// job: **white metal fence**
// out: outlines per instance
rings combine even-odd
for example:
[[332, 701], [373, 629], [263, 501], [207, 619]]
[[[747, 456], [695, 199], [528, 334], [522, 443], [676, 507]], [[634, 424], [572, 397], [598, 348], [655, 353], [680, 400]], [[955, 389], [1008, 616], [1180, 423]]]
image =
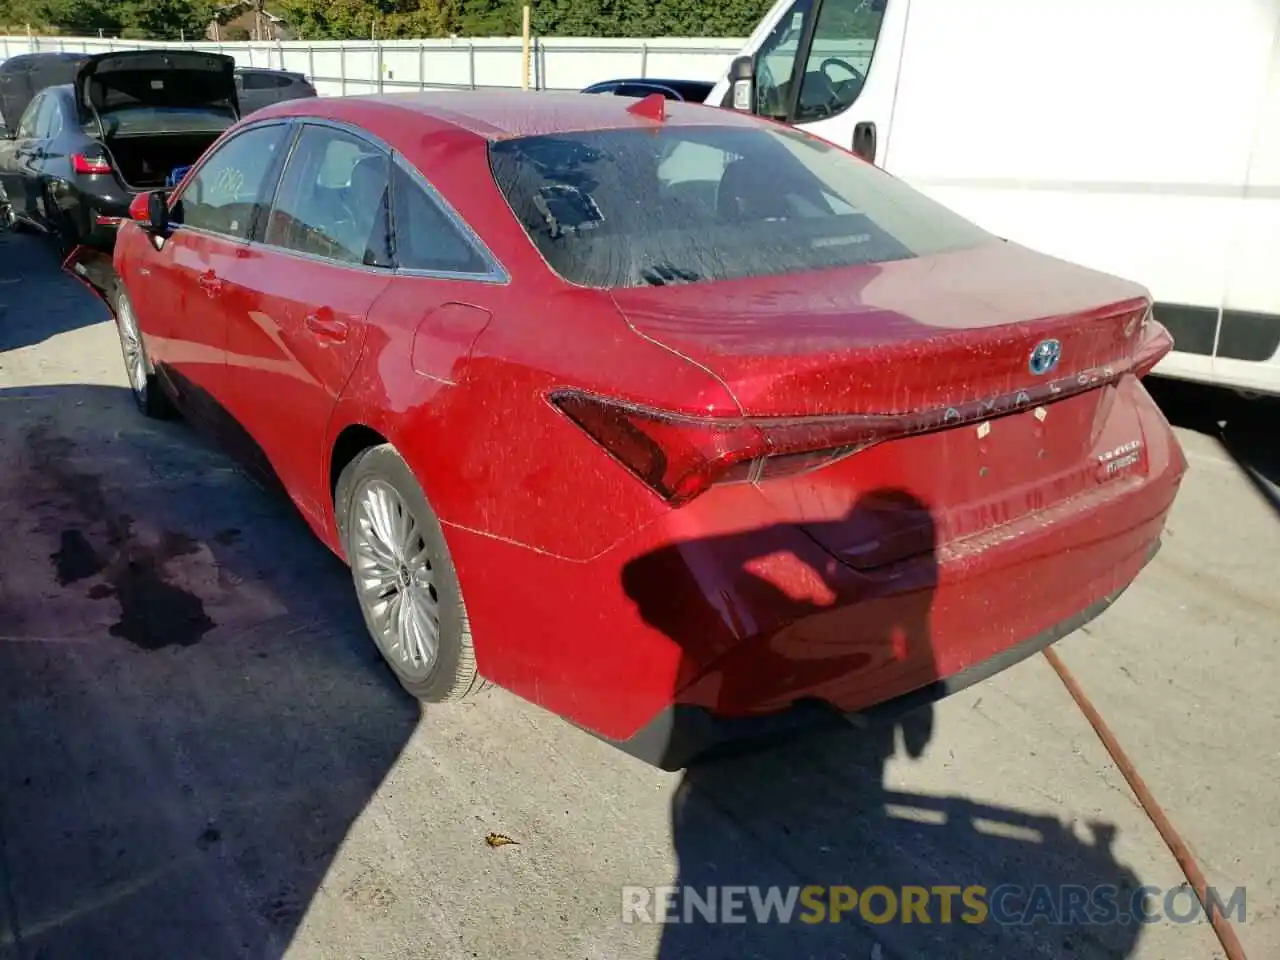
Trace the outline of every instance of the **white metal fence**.
[[[520, 38], [387, 41], [326, 41], [157, 43], [97, 38], [0, 36], [0, 61], [19, 54], [42, 51], [68, 51], [94, 53], [152, 47], [181, 48], [219, 52], [234, 56], [239, 65], [292, 70], [308, 75], [323, 96], [435, 88], [473, 89], [522, 86], [522, 42]], [[538, 89], [575, 90], [601, 80], [624, 77], [669, 77], [714, 81], [721, 77], [746, 40], [729, 38], [670, 38], [638, 39], [534, 38], [530, 68], [530, 86]]]

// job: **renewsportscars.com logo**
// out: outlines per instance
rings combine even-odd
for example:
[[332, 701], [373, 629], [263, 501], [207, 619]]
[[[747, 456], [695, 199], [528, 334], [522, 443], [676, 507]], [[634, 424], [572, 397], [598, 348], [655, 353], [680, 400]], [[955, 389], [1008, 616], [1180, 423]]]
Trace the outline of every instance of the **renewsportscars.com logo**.
[[[1008, 884], [989, 887], [983, 885], [871, 886], [860, 890], [850, 886], [665, 886], [652, 887], [630, 886], [622, 888], [622, 919], [624, 923], [703, 923], [814, 924], [862, 921], [868, 923], [978, 924], [1023, 925], [1039, 923], [1070, 926], [1204, 922], [1206, 909], [1189, 886], [1123, 888], [1113, 885], [1044, 885], [1028, 886]], [[1225, 897], [1211, 886], [1206, 892], [1207, 907], [1243, 923], [1246, 918], [1246, 889], [1238, 886]]]

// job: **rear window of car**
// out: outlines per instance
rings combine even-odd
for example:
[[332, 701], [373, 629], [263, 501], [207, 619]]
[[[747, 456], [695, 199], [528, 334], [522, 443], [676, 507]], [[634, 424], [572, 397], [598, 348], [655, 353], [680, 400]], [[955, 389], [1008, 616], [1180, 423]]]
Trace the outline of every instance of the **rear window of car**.
[[490, 145], [493, 177], [522, 225], [553, 270], [569, 282], [589, 287], [611, 288], [735, 279], [910, 259], [1000, 242], [996, 237], [882, 171], [814, 137], [793, 130], [739, 126], [676, 126], [583, 132], [515, 138]]

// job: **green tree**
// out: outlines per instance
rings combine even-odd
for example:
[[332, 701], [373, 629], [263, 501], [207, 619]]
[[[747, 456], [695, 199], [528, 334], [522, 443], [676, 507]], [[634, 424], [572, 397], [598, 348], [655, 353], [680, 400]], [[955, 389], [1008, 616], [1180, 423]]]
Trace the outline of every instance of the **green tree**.
[[66, 34], [94, 35], [100, 31], [113, 34], [119, 32], [120, 22], [115, 13], [116, 4], [109, 0], [30, 0], [24, 3], [14, 2], [15, 12], [24, 12], [26, 21], [34, 26], [49, 27]]
[[117, 0], [112, 5], [119, 19], [122, 35], [131, 38], [162, 40], [177, 40], [184, 36], [189, 39], [203, 38], [214, 14], [214, 4], [209, 0]]
[[[519, 36], [522, 0], [274, 0], [270, 5], [304, 37], [316, 39], [368, 39], [374, 32], [379, 38]], [[652, 37], [747, 36], [770, 6], [769, 0], [577, 0], [530, 0], [532, 29], [539, 36]], [[0, 0], [0, 22], [52, 27], [64, 33], [107, 33], [166, 40], [202, 35], [217, 5], [209, 0]]]
[[445, 36], [454, 31], [457, 18], [457, 0], [279, 0], [279, 8], [285, 19], [304, 36], [317, 39], [344, 39], [367, 38], [375, 34], [380, 38], [433, 37]]
[[[280, 0], [281, 14], [305, 36], [320, 39], [368, 38], [376, 19], [378, 37], [436, 37], [454, 34], [471, 37], [520, 35], [522, 0]], [[647, 36], [746, 36], [771, 5], [769, 0], [718, 0], [712, 5], [703, 0], [530, 0], [532, 30], [540, 36], [624, 37]]]

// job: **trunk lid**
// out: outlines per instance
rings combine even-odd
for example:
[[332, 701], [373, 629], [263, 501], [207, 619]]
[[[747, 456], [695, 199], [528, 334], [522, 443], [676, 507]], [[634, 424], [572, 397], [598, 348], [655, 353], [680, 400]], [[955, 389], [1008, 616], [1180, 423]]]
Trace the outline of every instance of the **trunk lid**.
[[[988, 532], [1145, 469], [1141, 425], [1128, 391], [1140, 386], [1121, 377], [1136, 357], [1149, 300], [1143, 287], [1002, 242], [963, 252], [849, 269], [723, 283], [614, 290], [615, 303], [635, 330], [698, 363], [722, 379], [749, 417], [802, 417], [844, 414], [890, 415], [909, 425], [908, 435], [877, 444], [810, 472], [765, 479], [757, 484], [784, 521], [797, 523], [833, 554], [858, 569], [871, 569]], [[1124, 464], [1117, 470], [1103, 469], [1112, 453]]]
[[77, 100], [82, 120], [88, 122], [115, 110], [143, 107], [178, 109], [202, 108], [225, 109], [234, 118], [240, 114], [234, 79], [235, 59], [229, 56], [203, 52], [162, 49], [113, 52], [88, 57], [80, 66], [75, 82]]
[[[1048, 386], [1095, 374], [1132, 359], [1140, 317], [1148, 305], [1144, 288], [1003, 241], [973, 250], [852, 268], [737, 281], [613, 290], [614, 301], [634, 330], [707, 368], [725, 382], [748, 416], [797, 416], [844, 413], [901, 414], [992, 402], [1006, 406], [1021, 389], [1049, 393]], [[1059, 342], [1057, 365], [1038, 373], [1032, 368], [1031, 352], [1047, 339]]]

